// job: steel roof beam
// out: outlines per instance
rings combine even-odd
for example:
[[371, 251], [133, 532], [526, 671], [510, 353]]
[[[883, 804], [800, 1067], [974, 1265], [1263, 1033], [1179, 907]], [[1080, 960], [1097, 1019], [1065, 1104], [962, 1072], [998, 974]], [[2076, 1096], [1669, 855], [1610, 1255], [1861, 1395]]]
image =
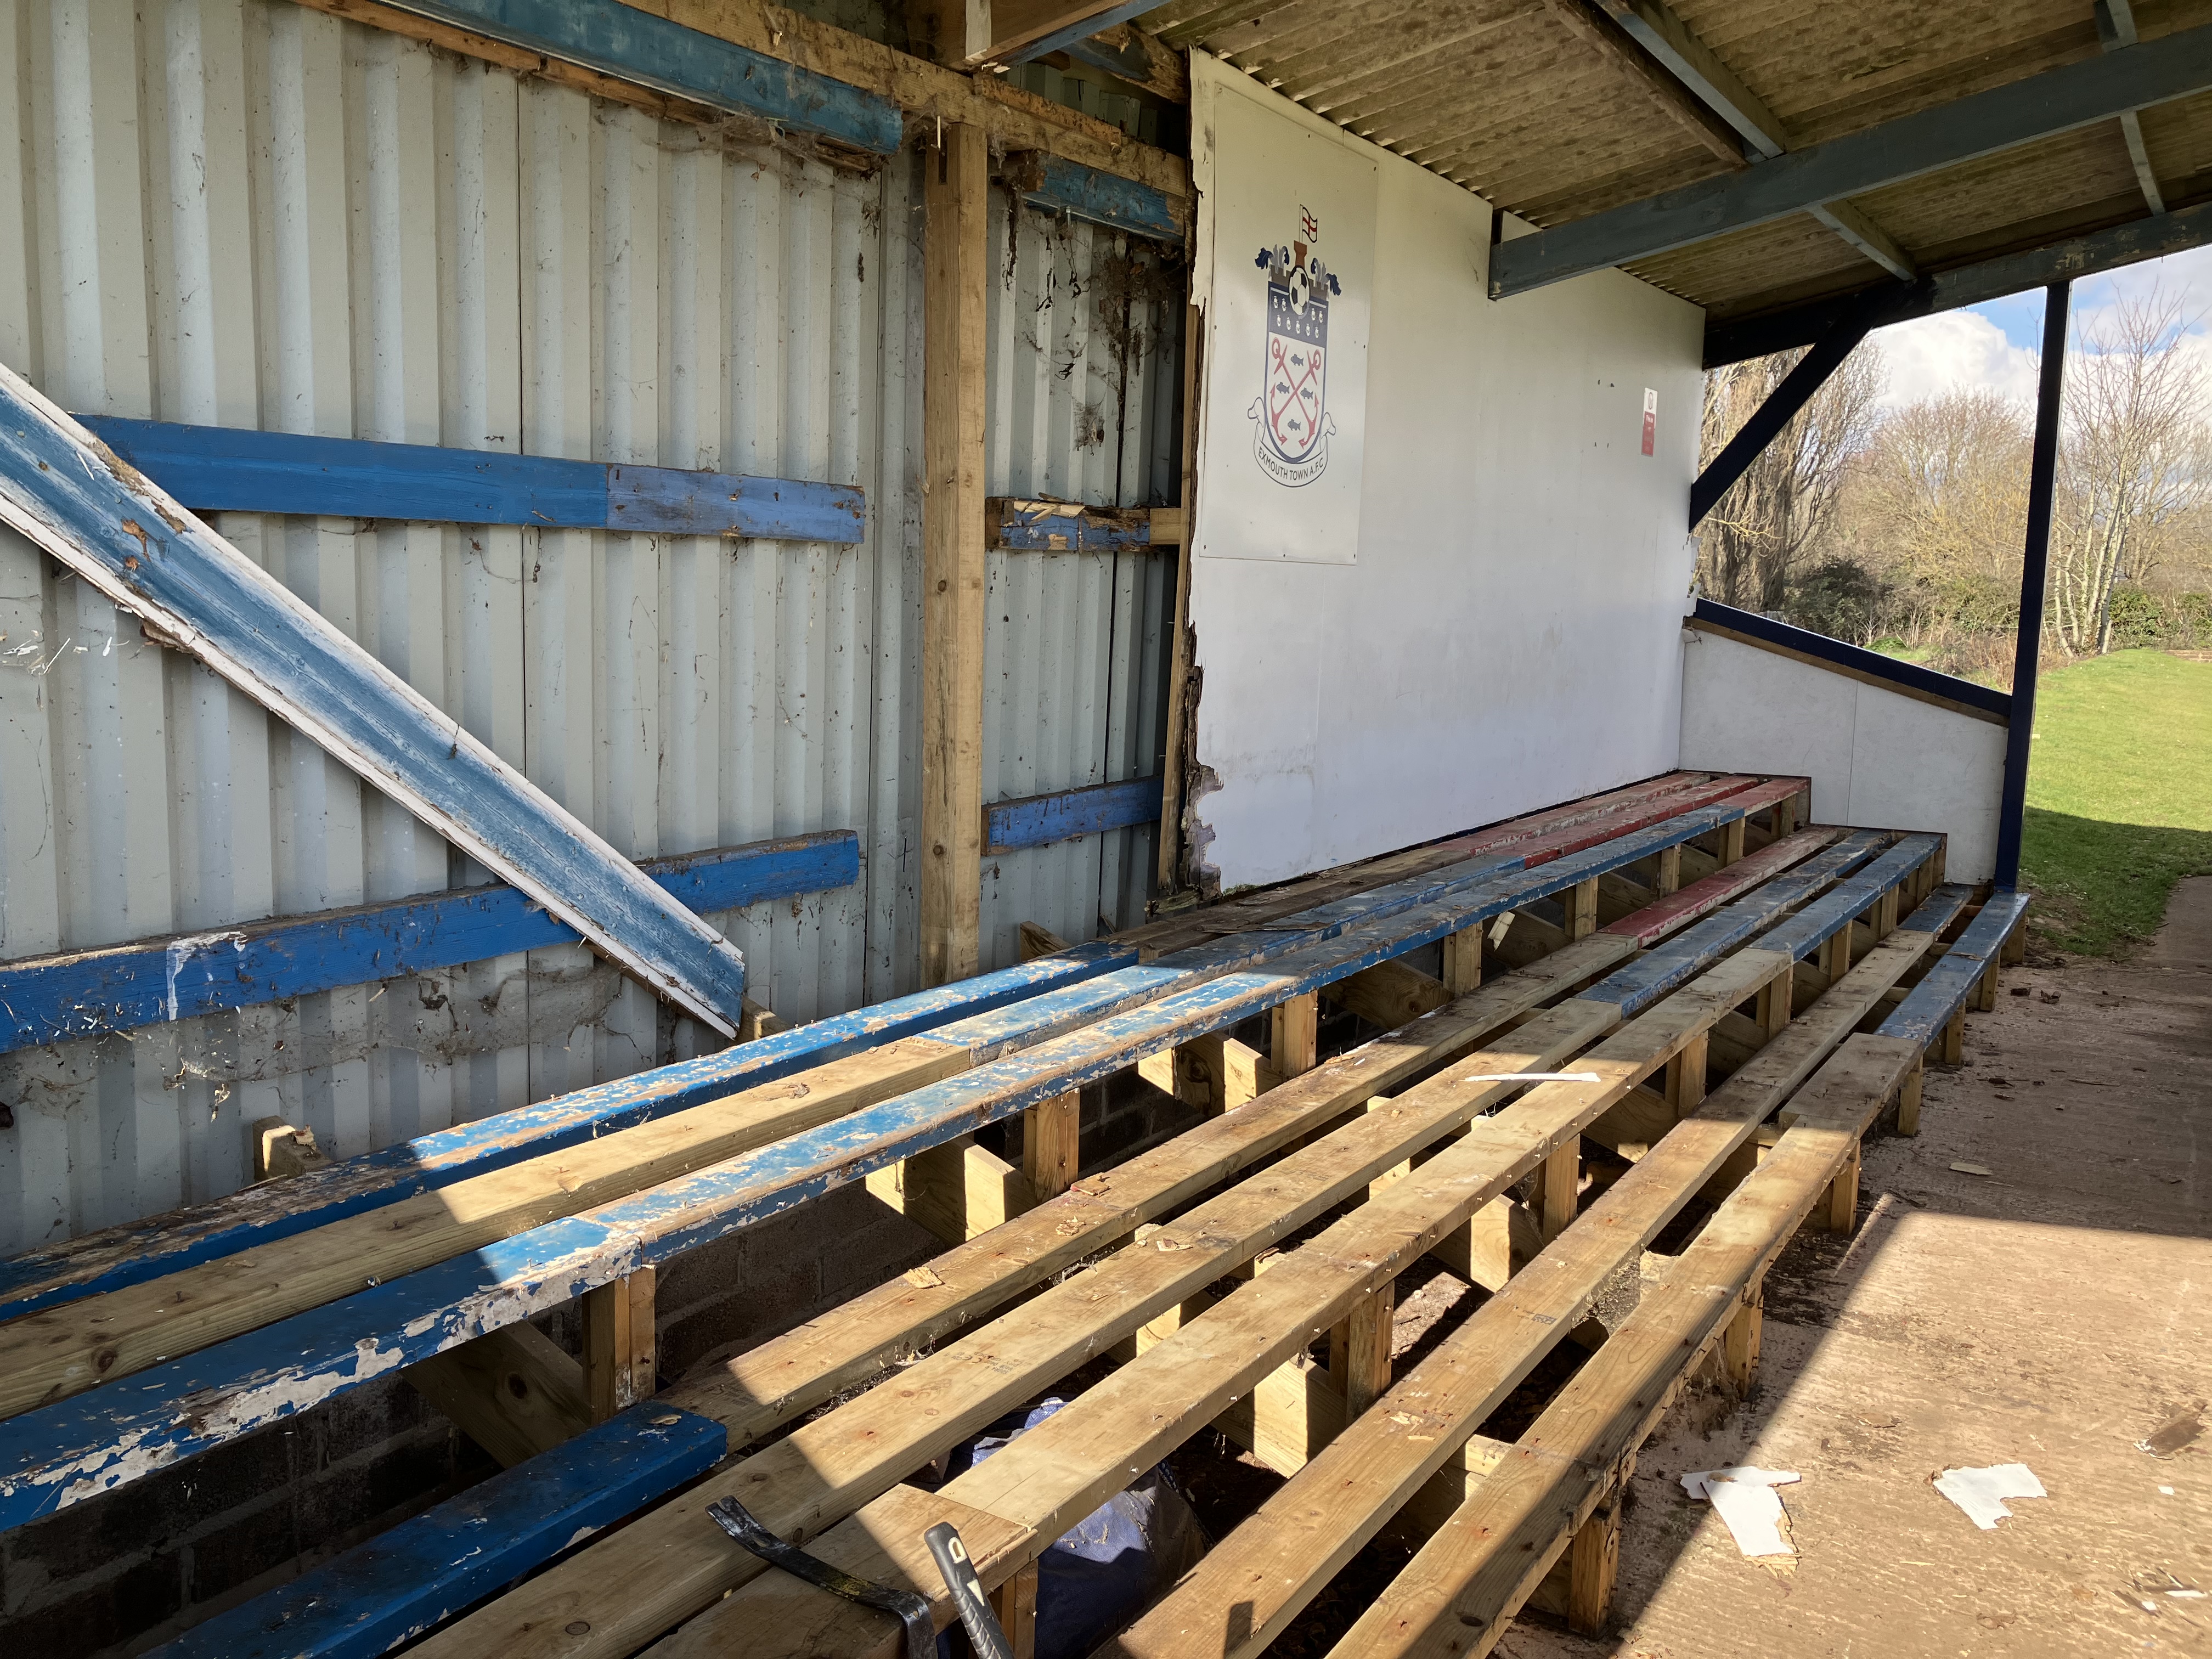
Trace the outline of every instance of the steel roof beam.
[[1773, 221], [2212, 87], [2212, 25], [2108, 52], [1784, 155], [1741, 173], [1708, 179], [1502, 244], [1492, 252], [1491, 296], [1501, 299], [1598, 270], [1625, 264]]
[[[2138, 114], [2131, 110], [2120, 115], [2120, 125], [2140, 188], [2153, 215], [2166, 211], [2161, 191], [2150, 162]], [[2096, 0], [2095, 12], [2100, 41], [2106, 52], [2137, 44], [2138, 37], [2130, 0]]]
[[[2212, 203], [2206, 203], [1926, 276], [1909, 288], [1891, 291], [1881, 326], [2048, 286], [2059, 279], [2079, 279], [2212, 242]], [[1811, 344], [1869, 290], [1862, 290], [1763, 315], [1708, 325], [1703, 364], [1709, 368]]]

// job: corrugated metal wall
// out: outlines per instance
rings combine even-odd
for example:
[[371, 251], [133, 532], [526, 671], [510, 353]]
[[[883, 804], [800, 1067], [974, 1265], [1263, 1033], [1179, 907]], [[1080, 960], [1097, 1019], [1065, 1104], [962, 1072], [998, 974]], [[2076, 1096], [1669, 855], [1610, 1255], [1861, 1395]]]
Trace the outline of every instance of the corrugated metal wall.
[[[753, 996], [800, 1020], [912, 989], [917, 956], [913, 834], [919, 645], [919, 219], [908, 165], [861, 178], [514, 76], [276, 0], [0, 0], [0, 355], [67, 407], [85, 412], [828, 480], [867, 491], [872, 538], [857, 547], [222, 514], [222, 532], [626, 853], [639, 858], [836, 827], [861, 834], [865, 876], [855, 887], [714, 917], [745, 951]], [[477, 878], [438, 836], [6, 532], [0, 532], [0, 961], [402, 896]], [[16, 1120], [0, 1137], [0, 1252], [222, 1194], [247, 1177], [246, 1123], [280, 1114], [343, 1156], [697, 1051], [702, 1034], [575, 946], [0, 1059], [0, 1094]], [[1038, 623], [994, 635], [995, 649], [1093, 664], [1091, 698], [1025, 706], [1002, 778], [1085, 781], [1150, 763], [1139, 680], [1157, 671], [1158, 574], [1063, 571], [1024, 572]], [[1144, 500], [1163, 422], [1148, 351], [1125, 400], [1104, 358], [1081, 380], [1111, 430], [1086, 449], [1072, 424], [1024, 427], [994, 464], [1040, 491], [1082, 459], [1084, 500]], [[1084, 938], [1105, 878], [1122, 907], [1134, 888], [1058, 851], [1049, 875], [1082, 896], [1023, 910]], [[1025, 268], [1082, 270], [1095, 239], [1024, 215]], [[1024, 341], [999, 354], [1000, 378], [1047, 380], [1059, 337], [1030, 375]]]
[[[1181, 278], [1148, 243], [1024, 208], [1010, 228], [1008, 198], [994, 191], [990, 228], [997, 279], [990, 289], [987, 487], [989, 495], [1057, 498], [1097, 506], [1164, 505], [1178, 501]], [[994, 552], [988, 556], [983, 797], [989, 802], [1156, 774], [1164, 729], [1165, 655], [1174, 577], [1173, 550], [1116, 554]], [[1018, 960], [1018, 926], [1029, 920], [1073, 942], [1141, 921], [1152, 864], [1153, 830], [1148, 826], [989, 857], [982, 887], [981, 950], [986, 969]]]

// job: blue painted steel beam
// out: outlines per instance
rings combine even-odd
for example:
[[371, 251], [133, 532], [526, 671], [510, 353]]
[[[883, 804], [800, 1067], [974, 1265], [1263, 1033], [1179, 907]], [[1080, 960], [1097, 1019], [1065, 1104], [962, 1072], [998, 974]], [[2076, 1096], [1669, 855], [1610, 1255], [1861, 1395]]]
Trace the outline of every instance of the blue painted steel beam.
[[648, 1402], [632, 1408], [409, 1520], [303, 1576], [212, 1618], [154, 1651], [166, 1659], [369, 1659], [435, 1626], [580, 1541], [708, 1473], [727, 1452], [727, 1430], [711, 1419]]
[[424, 446], [81, 415], [74, 417], [125, 459], [193, 512], [238, 511], [855, 544], [866, 538], [865, 494], [856, 488], [799, 481]]
[[1878, 1030], [1881, 1036], [1911, 1039], [1925, 1046], [1935, 1042], [1952, 1019], [1959, 1014], [2026, 913], [2029, 901], [2027, 894], [2001, 890], [1994, 894], [1945, 955], [1911, 990]]
[[1166, 195], [1156, 188], [1055, 157], [1044, 157], [1042, 183], [1027, 193], [1027, 199], [1039, 206], [1155, 240], [1180, 244], [1184, 234]]
[[1079, 836], [1158, 821], [1163, 802], [1163, 780], [1155, 775], [997, 803], [985, 808], [984, 854], [988, 854], [1042, 846]]
[[886, 98], [611, 0], [394, 0], [403, 9], [711, 106], [758, 118], [789, 131], [815, 134], [875, 155], [895, 155], [902, 141], [903, 120], [900, 106]]
[[1940, 698], [2008, 720], [2014, 700], [2002, 691], [1838, 641], [1760, 615], [1701, 598], [1697, 602], [1691, 625], [1732, 634], [1847, 671], [1856, 677], [1885, 682], [1904, 691]]
[[[240, 927], [0, 964], [0, 1052], [94, 1036], [576, 941], [577, 932], [509, 885], [501, 884], [424, 895], [416, 898], [246, 924]], [[859, 879], [858, 836], [841, 830], [646, 862], [643, 872], [696, 914], [728, 910], [763, 900], [842, 888]]]
[[1632, 263], [1960, 164], [2212, 87], [2212, 27], [2199, 27], [2091, 58], [1765, 161], [1755, 167], [1692, 184], [1500, 244], [1491, 251], [1491, 297], [1506, 297], [1587, 272]]
[[107, 597], [270, 709], [500, 876], [552, 910], [598, 949], [724, 1036], [735, 1036], [745, 979], [739, 951], [548, 795], [279, 582], [180, 507], [6, 367], [0, 365], [0, 518]]
[[1356, 897], [1316, 908], [1303, 918], [1337, 930], [1261, 968], [1239, 969], [1088, 1021], [1079, 1029], [583, 1215], [566, 1218], [0, 1424], [0, 1531], [315, 1405], [394, 1370], [570, 1300], [599, 1285], [741, 1230], [930, 1148], [1340, 979], [1741, 817], [1741, 810], [1716, 805], [1535, 867], [1489, 872], [1384, 918], [1358, 918]]

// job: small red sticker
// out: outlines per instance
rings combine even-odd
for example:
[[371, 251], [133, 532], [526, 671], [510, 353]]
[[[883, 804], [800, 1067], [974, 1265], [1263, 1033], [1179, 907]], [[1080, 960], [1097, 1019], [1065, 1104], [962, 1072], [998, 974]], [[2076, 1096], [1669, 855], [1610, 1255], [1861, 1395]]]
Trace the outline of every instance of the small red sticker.
[[1647, 457], [1653, 456], [1655, 453], [1657, 396], [1656, 389], [1646, 388], [1644, 392], [1642, 436], [1642, 454]]

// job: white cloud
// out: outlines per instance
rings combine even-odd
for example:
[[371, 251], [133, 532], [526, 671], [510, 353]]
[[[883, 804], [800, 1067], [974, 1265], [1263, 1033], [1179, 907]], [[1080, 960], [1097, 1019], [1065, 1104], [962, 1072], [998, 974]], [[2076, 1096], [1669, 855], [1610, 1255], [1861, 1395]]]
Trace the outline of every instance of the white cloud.
[[1871, 337], [1883, 354], [1888, 380], [1883, 406], [1896, 409], [1954, 389], [1989, 387], [2008, 398], [2033, 400], [2036, 392], [2037, 353], [2032, 349], [2010, 343], [1997, 325], [1971, 309], [1940, 313], [1880, 330]]

